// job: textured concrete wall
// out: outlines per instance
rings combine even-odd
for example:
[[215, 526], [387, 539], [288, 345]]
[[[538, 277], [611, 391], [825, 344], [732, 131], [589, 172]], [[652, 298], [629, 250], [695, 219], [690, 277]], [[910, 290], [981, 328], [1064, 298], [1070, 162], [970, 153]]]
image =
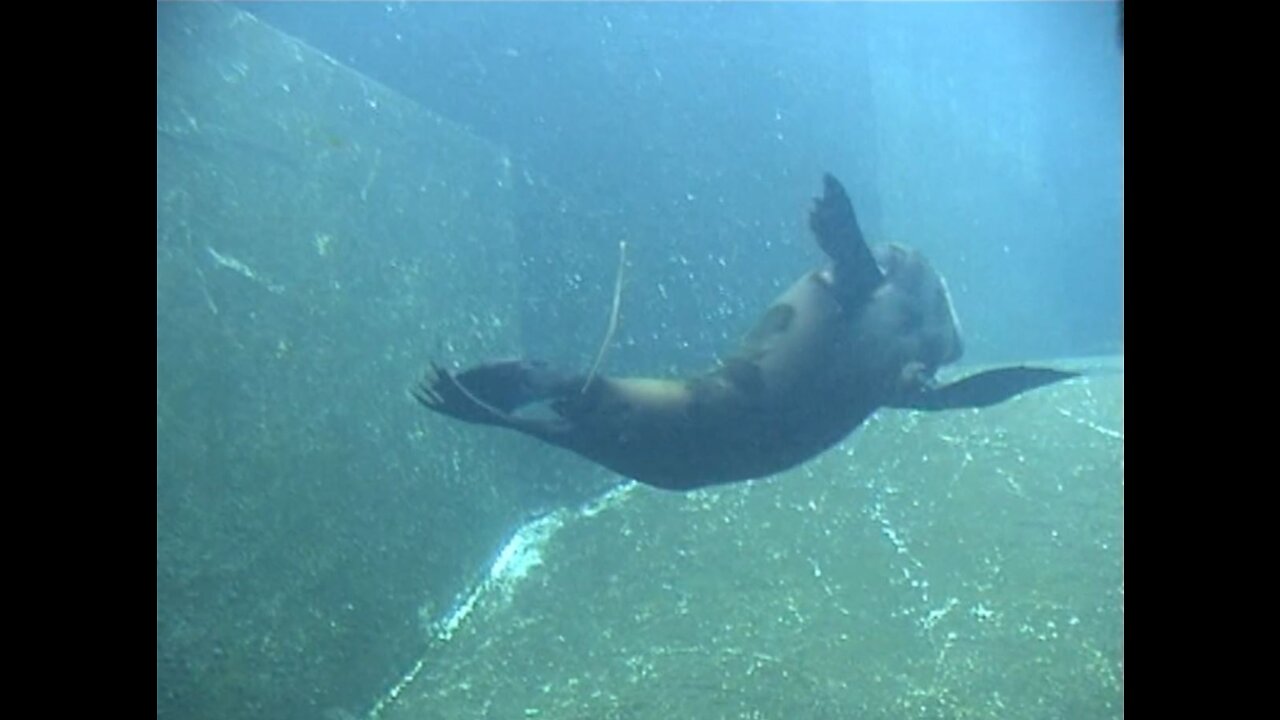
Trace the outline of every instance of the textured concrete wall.
[[500, 150], [234, 9], [209, 3], [161, 3], [157, 9], [157, 701], [159, 718], [309, 718], [367, 707], [423, 650], [425, 622], [441, 615], [525, 513], [604, 482], [604, 474], [512, 435], [479, 433], [427, 415], [406, 393], [429, 359], [468, 361], [519, 351], [517, 298], [523, 283], [515, 217], [522, 180]]

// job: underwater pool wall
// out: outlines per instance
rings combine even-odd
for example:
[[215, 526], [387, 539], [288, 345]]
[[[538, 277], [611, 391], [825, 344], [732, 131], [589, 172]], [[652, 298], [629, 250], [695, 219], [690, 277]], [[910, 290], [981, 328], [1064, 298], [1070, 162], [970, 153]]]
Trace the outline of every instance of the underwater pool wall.
[[485, 434], [429, 416], [407, 393], [429, 360], [466, 362], [519, 351], [520, 260], [516, 232], [519, 183], [534, 182], [497, 147], [234, 8], [210, 3], [160, 3], [157, 11], [157, 718], [332, 718], [370, 705], [423, 651], [426, 629], [476, 578], [508, 532], [532, 511], [597, 491], [607, 480], [579, 463], [516, 436]]

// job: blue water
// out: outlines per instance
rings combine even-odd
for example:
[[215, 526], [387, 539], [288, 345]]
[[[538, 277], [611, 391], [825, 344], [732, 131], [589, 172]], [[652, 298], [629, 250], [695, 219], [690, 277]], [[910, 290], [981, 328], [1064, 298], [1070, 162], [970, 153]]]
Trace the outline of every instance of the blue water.
[[[824, 169], [846, 181], [872, 241], [895, 240], [921, 247], [950, 281], [968, 338], [968, 361], [987, 361], [1119, 352], [1122, 347], [1123, 70], [1115, 4], [1057, 3], [580, 4], [576, 3], [241, 3], [259, 17], [508, 149], [511, 155], [605, 212], [673, 220], [646, 243], [668, 242], [668, 259], [692, 263], [691, 276], [719, 294], [761, 294], [749, 280], [801, 270], [814, 256], [751, 251], [793, 230]], [[721, 348], [720, 338], [692, 332], [705, 312], [654, 321], [665, 333], [688, 333], [688, 365]], [[698, 272], [732, 253], [739, 282]], [[679, 228], [714, 223], [725, 229], [716, 236], [681, 237]], [[761, 307], [768, 297], [742, 301], [744, 312]], [[709, 298], [689, 297], [684, 304], [715, 307]]]

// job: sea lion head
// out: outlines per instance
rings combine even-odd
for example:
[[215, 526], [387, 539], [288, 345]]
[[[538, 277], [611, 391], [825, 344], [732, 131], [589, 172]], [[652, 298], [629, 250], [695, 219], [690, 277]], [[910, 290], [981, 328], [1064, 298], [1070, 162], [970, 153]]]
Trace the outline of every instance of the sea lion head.
[[873, 248], [873, 255], [885, 279], [867, 307], [867, 321], [880, 340], [892, 346], [895, 362], [900, 363], [905, 383], [914, 384], [931, 379], [938, 368], [958, 360], [963, 352], [960, 328], [945, 281], [917, 250], [897, 244], [883, 244]]

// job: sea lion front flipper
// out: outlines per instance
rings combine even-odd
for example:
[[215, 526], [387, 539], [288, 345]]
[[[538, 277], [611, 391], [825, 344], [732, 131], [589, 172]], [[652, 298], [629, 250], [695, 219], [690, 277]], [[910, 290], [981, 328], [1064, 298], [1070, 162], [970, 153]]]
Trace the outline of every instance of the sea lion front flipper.
[[1036, 388], [1082, 375], [1078, 372], [1035, 367], [1015, 366], [984, 371], [941, 386], [923, 389], [888, 403], [887, 407], [933, 411], [942, 410], [989, 407]]
[[834, 284], [843, 301], [856, 304], [866, 299], [884, 279], [861, 231], [851, 202], [841, 183], [830, 174], [824, 174], [824, 195], [816, 200], [810, 213], [809, 224], [819, 246], [833, 261]]

